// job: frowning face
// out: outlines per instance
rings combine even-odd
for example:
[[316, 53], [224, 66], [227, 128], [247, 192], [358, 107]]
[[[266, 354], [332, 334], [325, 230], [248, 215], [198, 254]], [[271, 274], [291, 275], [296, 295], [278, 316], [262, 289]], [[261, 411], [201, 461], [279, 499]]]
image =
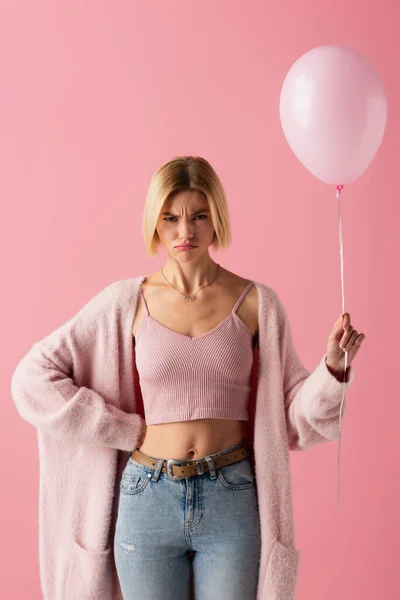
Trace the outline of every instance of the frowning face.
[[[161, 244], [169, 254], [181, 259], [188, 260], [207, 251], [213, 241], [214, 233], [214, 227], [212, 221], [207, 199], [203, 193], [192, 190], [185, 190], [176, 193], [164, 203], [159, 215], [156, 228]], [[184, 249], [178, 246], [192, 244], [191, 248]]]

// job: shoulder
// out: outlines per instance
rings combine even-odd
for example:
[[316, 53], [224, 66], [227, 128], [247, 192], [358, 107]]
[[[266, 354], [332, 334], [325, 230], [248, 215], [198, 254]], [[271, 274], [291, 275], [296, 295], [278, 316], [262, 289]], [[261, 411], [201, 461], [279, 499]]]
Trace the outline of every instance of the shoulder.
[[59, 329], [61, 336], [78, 329], [82, 332], [86, 330], [102, 327], [110, 319], [115, 322], [114, 315], [123, 313], [129, 311], [136, 294], [138, 292], [142, 276], [141, 276], [114, 281], [108, 284], [101, 289], [81, 306], [75, 314], [65, 323]]
[[111, 282], [101, 289], [84, 304], [77, 314], [84, 314], [88, 315], [96, 313], [97, 317], [101, 312], [109, 310], [112, 305], [122, 303], [127, 299], [129, 299], [139, 289], [140, 281], [140, 277], [124, 279]]
[[70, 317], [55, 329], [33, 344], [33, 348], [45, 349], [52, 352], [64, 346], [75, 347], [89, 345], [92, 352], [93, 346], [100, 339], [99, 332], [109, 332], [121, 323], [125, 322], [128, 317], [132, 304], [139, 289], [143, 276], [125, 279], [114, 281], [106, 285], [90, 298]]
[[233, 290], [235, 295], [237, 295], [251, 282], [254, 284], [247, 293], [248, 303], [255, 310], [267, 311], [272, 310], [280, 313], [285, 310], [282, 301], [276, 290], [269, 286], [259, 281], [252, 279], [247, 279], [229, 271], [224, 270], [225, 283]]
[[251, 281], [255, 284], [250, 290], [254, 298], [258, 298], [257, 299], [261, 305], [262, 310], [280, 310], [283, 305], [280, 297], [276, 290], [269, 286], [261, 282], [254, 280]]

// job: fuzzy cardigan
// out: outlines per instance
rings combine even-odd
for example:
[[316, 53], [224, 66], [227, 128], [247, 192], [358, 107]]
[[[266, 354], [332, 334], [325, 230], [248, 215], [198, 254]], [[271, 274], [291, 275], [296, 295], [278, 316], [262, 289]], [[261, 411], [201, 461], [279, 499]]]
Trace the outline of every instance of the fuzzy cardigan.
[[[131, 451], [142, 443], [145, 432], [144, 412], [135, 362], [135, 345], [132, 328], [139, 297], [139, 288], [145, 275], [114, 282], [98, 293], [69, 320], [43, 339], [35, 343], [18, 364], [12, 376], [11, 392], [19, 414], [37, 428], [40, 466], [39, 510], [39, 558], [41, 587], [45, 600], [123, 600], [113, 558], [113, 544], [121, 474]], [[354, 381], [354, 369], [349, 365], [346, 375], [346, 384], [338, 381], [327, 369], [324, 356], [311, 374], [302, 364], [294, 348], [288, 317], [276, 291], [255, 281], [259, 297], [259, 338], [252, 370], [252, 390], [249, 403], [249, 421], [245, 423], [245, 435], [253, 448], [262, 539], [257, 600], [293, 600], [296, 588], [300, 554], [295, 542], [292, 502], [289, 450], [304, 450], [316, 444], [338, 439], [339, 433], [339, 417], [343, 388]]]

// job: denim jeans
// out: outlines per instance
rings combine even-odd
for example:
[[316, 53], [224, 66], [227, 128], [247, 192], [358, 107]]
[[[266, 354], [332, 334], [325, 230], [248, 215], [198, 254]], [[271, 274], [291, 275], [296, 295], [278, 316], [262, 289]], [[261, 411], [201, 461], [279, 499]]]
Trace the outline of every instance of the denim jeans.
[[256, 600], [261, 541], [256, 482], [250, 456], [230, 465], [215, 469], [212, 459], [242, 446], [240, 442], [220, 452], [203, 457], [208, 463], [211, 471], [177, 480], [171, 479], [167, 473], [160, 472], [163, 459], [156, 458], [158, 463], [156, 468], [147, 467], [129, 458], [121, 477], [117, 519], [114, 542], [114, 555], [119, 580], [124, 600], [189, 600], [190, 569], [192, 568], [195, 600]]

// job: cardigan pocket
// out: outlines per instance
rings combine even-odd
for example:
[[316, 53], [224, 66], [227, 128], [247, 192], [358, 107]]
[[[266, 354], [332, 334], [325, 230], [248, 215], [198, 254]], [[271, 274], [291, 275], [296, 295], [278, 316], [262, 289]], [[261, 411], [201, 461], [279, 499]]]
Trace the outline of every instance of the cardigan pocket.
[[112, 571], [111, 567], [112, 553], [112, 547], [102, 551], [91, 551], [86, 549], [74, 538], [72, 552], [70, 558], [66, 589], [66, 598], [77, 600], [109, 600], [112, 596]]
[[271, 551], [266, 573], [263, 593], [263, 597], [273, 600], [294, 600], [297, 581], [300, 556], [300, 550], [295, 548], [290, 548], [284, 545], [276, 538]]

